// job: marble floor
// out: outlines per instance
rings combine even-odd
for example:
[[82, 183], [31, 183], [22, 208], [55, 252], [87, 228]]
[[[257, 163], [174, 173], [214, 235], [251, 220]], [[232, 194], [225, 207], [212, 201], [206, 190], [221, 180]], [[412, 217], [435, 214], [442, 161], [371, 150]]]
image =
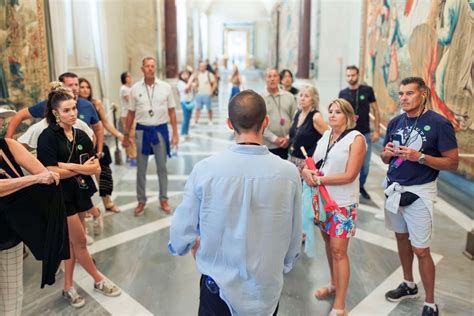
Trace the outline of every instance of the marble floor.
[[[123, 295], [117, 298], [107, 298], [93, 291], [93, 280], [77, 265], [75, 275], [76, 287], [86, 299], [86, 306], [75, 311], [61, 296], [63, 276], [59, 271], [56, 285], [40, 290], [40, 263], [30, 256], [25, 260], [24, 275], [24, 298], [23, 315], [196, 315], [199, 296], [199, 276], [191, 256], [173, 257], [167, 253], [170, 217], [159, 210], [157, 199], [158, 185], [154, 163], [149, 163], [147, 189], [149, 197], [145, 214], [134, 218], [136, 169], [128, 166], [113, 166], [115, 185], [113, 198], [122, 211], [117, 214], [106, 214], [104, 231], [89, 248], [101, 272], [123, 289]], [[380, 184], [386, 170], [379, 157], [373, 154], [367, 187], [373, 201], [361, 200], [357, 233], [350, 243], [351, 277], [347, 300], [347, 309], [351, 315], [420, 315], [423, 302], [423, 298], [398, 304], [386, 302], [383, 294], [403, 280], [393, 235], [384, 228], [382, 210], [383, 194]], [[436, 288], [436, 300], [443, 315], [471, 315], [474, 308], [474, 264], [462, 254], [466, 240], [466, 232], [472, 228], [473, 221], [448, 200], [440, 199], [435, 206], [435, 234], [432, 250], [437, 269]], [[190, 140], [180, 143], [178, 156], [168, 160], [170, 205], [175, 208], [179, 203], [185, 182], [195, 163], [208, 156], [226, 149], [233, 141], [233, 134], [224, 126], [228, 94], [226, 85], [222, 84], [220, 96], [214, 105], [216, 117], [211, 127], [204, 112], [202, 123], [191, 129]], [[279, 315], [327, 315], [331, 307], [331, 300], [319, 301], [313, 298], [313, 290], [318, 286], [327, 284], [329, 280], [328, 270], [322, 240], [317, 233], [315, 259], [303, 255], [293, 270], [285, 276], [285, 283], [280, 302]], [[260, 72], [247, 73], [247, 88], [262, 91], [264, 83]], [[333, 98], [325, 91], [321, 91], [323, 101]], [[418, 272], [415, 278], [423, 293]]]

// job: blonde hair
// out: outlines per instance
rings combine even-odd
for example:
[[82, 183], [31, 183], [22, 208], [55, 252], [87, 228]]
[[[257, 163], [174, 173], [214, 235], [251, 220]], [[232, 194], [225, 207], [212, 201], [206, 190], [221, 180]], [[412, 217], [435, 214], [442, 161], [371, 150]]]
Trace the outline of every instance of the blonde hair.
[[345, 115], [347, 124], [346, 129], [351, 129], [355, 127], [356, 125], [355, 117], [355, 113], [353, 108], [351, 104], [346, 100], [341, 98], [338, 98], [330, 103], [329, 108], [328, 106], [328, 111], [331, 109], [332, 105], [337, 104], [340, 108], [344, 115]]
[[302, 92], [307, 91], [309, 92], [311, 96], [313, 101], [313, 106], [311, 107], [315, 110], [319, 110], [319, 106], [320, 102], [319, 92], [317, 88], [311, 85], [305, 85], [301, 91]]

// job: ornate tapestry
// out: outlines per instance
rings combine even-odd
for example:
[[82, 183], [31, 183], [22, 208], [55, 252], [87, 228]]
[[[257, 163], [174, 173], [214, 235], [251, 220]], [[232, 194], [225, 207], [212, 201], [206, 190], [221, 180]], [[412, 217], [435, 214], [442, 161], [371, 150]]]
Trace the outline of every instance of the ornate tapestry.
[[43, 0], [0, 0], [0, 106], [16, 110], [33, 105], [45, 97], [48, 85], [48, 68], [46, 44]]
[[362, 39], [362, 74], [366, 82], [374, 87], [382, 114], [382, 122], [385, 126], [390, 119], [399, 113], [398, 92], [401, 79], [410, 76], [418, 76], [423, 78], [431, 90], [431, 108], [448, 119], [456, 129], [461, 160], [458, 172], [474, 178], [474, 88], [473, 84], [474, 64], [474, 2], [467, 0], [366, 0], [363, 13], [365, 24], [363, 28], [365, 35]]

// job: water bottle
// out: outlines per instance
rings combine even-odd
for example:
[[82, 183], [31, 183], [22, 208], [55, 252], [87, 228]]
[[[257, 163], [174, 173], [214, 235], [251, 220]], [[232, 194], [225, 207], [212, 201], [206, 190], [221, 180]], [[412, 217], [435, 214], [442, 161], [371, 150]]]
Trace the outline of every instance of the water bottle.
[[172, 146], [170, 152], [171, 158], [179, 156], [178, 155], [178, 150], [177, 146]]

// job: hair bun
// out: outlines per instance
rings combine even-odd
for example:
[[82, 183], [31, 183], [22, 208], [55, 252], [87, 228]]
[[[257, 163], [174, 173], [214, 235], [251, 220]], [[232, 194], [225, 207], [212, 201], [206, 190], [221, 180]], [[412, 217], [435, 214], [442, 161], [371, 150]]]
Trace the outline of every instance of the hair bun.
[[59, 81], [54, 81], [50, 83], [50, 92], [67, 92], [67, 90], [63, 83]]

